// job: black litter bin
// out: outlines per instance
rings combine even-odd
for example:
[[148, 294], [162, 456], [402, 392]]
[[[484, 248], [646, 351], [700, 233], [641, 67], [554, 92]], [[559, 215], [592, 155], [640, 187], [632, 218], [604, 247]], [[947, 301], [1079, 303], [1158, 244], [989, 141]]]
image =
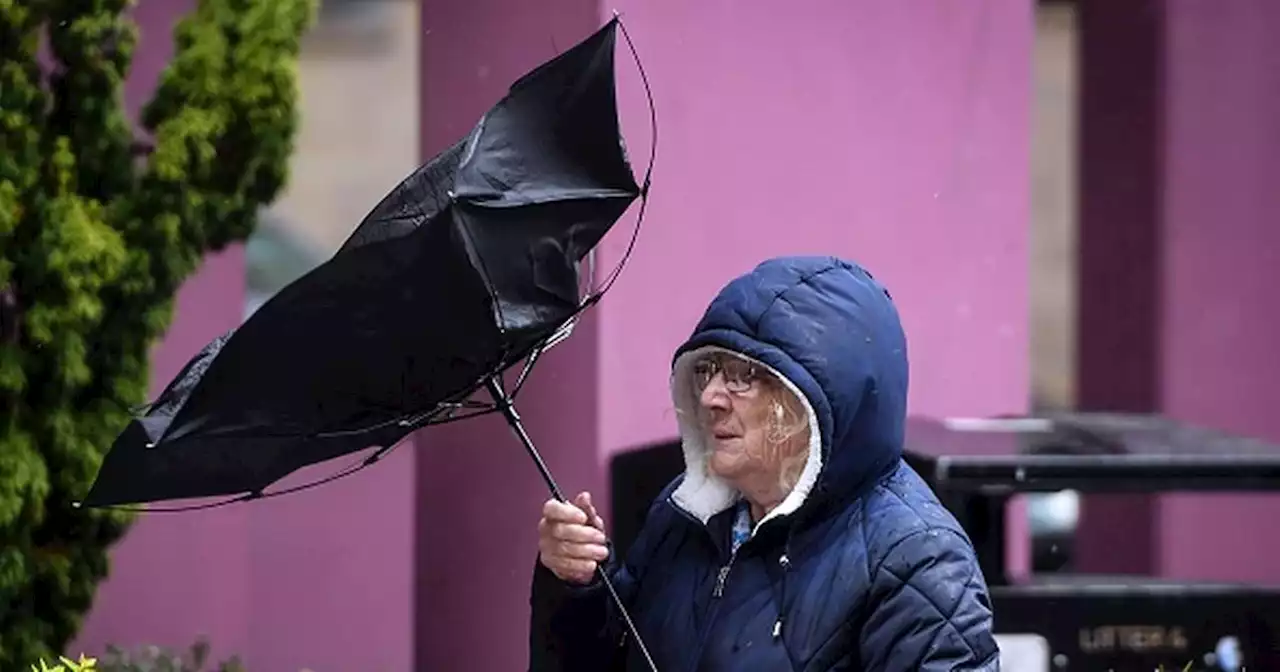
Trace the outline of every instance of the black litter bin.
[[[1280, 670], [1280, 588], [1269, 586], [1175, 582], [1137, 576], [1050, 575], [1011, 585], [1005, 570], [1004, 511], [1010, 495], [1021, 492], [1203, 492], [1280, 490], [1280, 446], [1185, 425], [1157, 416], [1110, 414], [1052, 414], [1043, 416], [943, 422], [913, 418], [907, 433], [907, 460], [920, 472], [972, 535], [991, 589], [1002, 648], [1026, 647], [1037, 663], [1027, 663], [1027, 672], [1067, 670]], [[1039, 642], [1038, 654], [1027, 642]]]
[[609, 467], [611, 518], [610, 535], [616, 552], [623, 558], [638, 535], [650, 507], [663, 488], [684, 471], [684, 460], [680, 441], [668, 441], [653, 444], [614, 455]]

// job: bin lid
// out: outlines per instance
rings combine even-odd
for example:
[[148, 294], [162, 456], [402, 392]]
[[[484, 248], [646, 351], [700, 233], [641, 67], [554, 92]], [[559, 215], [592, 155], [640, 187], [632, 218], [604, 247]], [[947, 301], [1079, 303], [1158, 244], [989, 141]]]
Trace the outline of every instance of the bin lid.
[[905, 435], [908, 458], [935, 487], [1005, 491], [1046, 491], [1068, 489], [1099, 491], [1232, 490], [1280, 490], [1280, 445], [1177, 421], [1160, 415], [1106, 413], [1051, 413], [1027, 416], [982, 418], [911, 418]]

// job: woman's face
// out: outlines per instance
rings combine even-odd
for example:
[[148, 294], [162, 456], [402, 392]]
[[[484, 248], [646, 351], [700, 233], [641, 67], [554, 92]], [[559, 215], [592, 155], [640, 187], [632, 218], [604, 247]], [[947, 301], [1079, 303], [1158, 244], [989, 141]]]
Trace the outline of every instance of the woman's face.
[[777, 477], [781, 472], [784, 446], [778, 446], [776, 436], [771, 439], [771, 429], [778, 426], [783, 409], [776, 400], [787, 391], [772, 376], [747, 360], [729, 354], [718, 353], [704, 356], [695, 365], [695, 385], [700, 397], [699, 418], [709, 450], [708, 467], [710, 472], [730, 482], [741, 483], [750, 476]]

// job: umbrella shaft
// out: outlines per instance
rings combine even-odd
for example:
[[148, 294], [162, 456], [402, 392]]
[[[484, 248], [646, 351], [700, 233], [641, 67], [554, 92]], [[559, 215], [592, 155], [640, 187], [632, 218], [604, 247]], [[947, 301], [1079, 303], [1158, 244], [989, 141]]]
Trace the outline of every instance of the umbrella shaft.
[[511, 400], [502, 388], [501, 384], [496, 377], [490, 377], [486, 382], [486, 387], [491, 395], [496, 406], [528, 453], [535, 464], [547, 486], [556, 499], [563, 502], [567, 500], [525, 429], [518, 413]]
[[[485, 385], [495, 404], [537, 467], [548, 487], [557, 500], [564, 502], [568, 501], [561, 491], [525, 429], [521, 419], [511, 399], [505, 392], [499, 379], [495, 376], [487, 379]], [[617, 607], [635, 643], [651, 670], [657, 672], [657, 668], [623, 602], [603, 565], [598, 565], [597, 571], [611, 598]]]

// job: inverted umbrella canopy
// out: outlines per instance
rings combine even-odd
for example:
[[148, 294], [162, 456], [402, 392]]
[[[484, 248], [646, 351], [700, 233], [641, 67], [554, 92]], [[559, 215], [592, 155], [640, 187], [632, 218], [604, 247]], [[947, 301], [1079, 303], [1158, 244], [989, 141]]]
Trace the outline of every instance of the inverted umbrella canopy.
[[[636, 183], [620, 137], [613, 66], [618, 22], [616, 16], [595, 34], [519, 79], [467, 136], [411, 174], [379, 203], [332, 258], [279, 292], [241, 326], [205, 346], [144, 413], [129, 424], [110, 449], [82, 506], [95, 507], [225, 495], [260, 497], [266, 487], [300, 468], [374, 447], [389, 448], [418, 427], [452, 418], [459, 409], [507, 414], [557, 496], [559, 492], [519, 426], [499, 375], [506, 369], [537, 357], [599, 293], [582, 298], [580, 263], [636, 199], [648, 192]], [[491, 405], [470, 399], [482, 387], [493, 395]]]
[[[613, 67], [618, 17], [590, 37], [518, 80], [467, 136], [411, 174], [374, 208], [334, 257], [279, 292], [238, 328], [214, 340], [198, 353], [141, 416], [132, 420], [112, 445], [82, 506], [116, 506], [176, 499], [235, 495], [214, 505], [268, 496], [263, 489], [300, 468], [374, 447], [379, 449], [361, 463], [322, 482], [360, 470], [421, 426], [488, 412], [502, 412], [557, 499], [565, 499], [523, 427], [500, 376], [523, 360], [526, 373], [541, 352], [566, 336], [577, 316], [606, 292], [621, 264], [599, 290], [582, 297], [580, 264], [636, 199], [647, 195], [653, 154], [642, 187], [636, 184], [620, 138]], [[603, 565], [598, 572], [643, 657], [657, 670]], [[491, 404], [471, 398], [484, 387]]]

